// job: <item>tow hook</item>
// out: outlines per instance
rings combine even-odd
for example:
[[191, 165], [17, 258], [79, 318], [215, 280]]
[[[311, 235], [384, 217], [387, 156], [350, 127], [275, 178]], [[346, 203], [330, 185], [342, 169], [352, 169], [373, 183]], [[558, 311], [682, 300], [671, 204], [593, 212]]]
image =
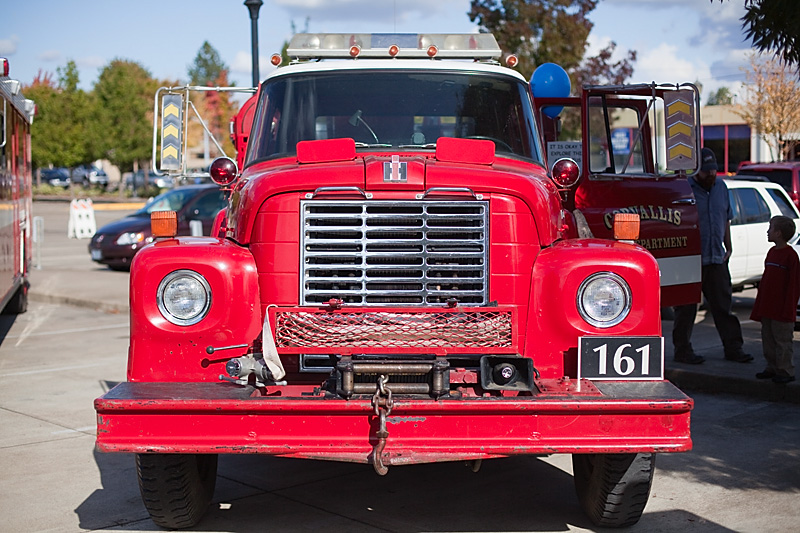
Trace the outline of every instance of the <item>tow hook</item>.
[[373, 456], [372, 460], [373, 466], [377, 474], [382, 476], [388, 474], [388, 468], [383, 462], [383, 453], [389, 433], [386, 424], [387, 416], [391, 413], [393, 406], [392, 392], [390, 388], [386, 386], [388, 379], [386, 375], [380, 375], [377, 382], [377, 387], [372, 399], [372, 404], [375, 414], [379, 420], [379, 427], [376, 433], [377, 440], [373, 449]]

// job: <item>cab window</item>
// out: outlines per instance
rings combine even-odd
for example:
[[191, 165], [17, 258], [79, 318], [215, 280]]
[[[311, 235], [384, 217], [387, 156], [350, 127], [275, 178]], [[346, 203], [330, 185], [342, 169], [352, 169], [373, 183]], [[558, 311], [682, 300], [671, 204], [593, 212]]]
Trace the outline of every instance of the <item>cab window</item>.
[[[594, 173], [615, 174], [639, 174], [644, 171], [641, 139], [638, 134], [639, 116], [636, 110], [623, 107], [611, 107], [603, 108], [599, 98], [592, 98], [590, 102], [589, 117], [589, 129], [590, 172]], [[607, 112], [609, 116], [607, 131], [605, 116]]]

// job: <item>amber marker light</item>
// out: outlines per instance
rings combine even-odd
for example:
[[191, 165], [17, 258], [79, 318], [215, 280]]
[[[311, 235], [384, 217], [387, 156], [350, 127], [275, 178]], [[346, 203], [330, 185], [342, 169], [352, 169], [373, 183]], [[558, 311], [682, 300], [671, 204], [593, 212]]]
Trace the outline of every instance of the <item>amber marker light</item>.
[[360, 54], [361, 50], [360, 46], [356, 45], [354, 45], [350, 47], [349, 53], [351, 57], [355, 58]]
[[432, 45], [427, 48], [427, 55], [432, 58], [436, 56], [438, 52], [438, 48], [434, 45]]
[[175, 211], [156, 211], [151, 213], [151, 233], [154, 238], [169, 238], [177, 236], [177, 215]]
[[282, 58], [280, 54], [273, 54], [270, 59], [271, 64], [274, 66], [278, 66], [282, 63]]
[[518, 63], [518, 58], [516, 55], [512, 54], [506, 57], [506, 65], [510, 68], [514, 68]]
[[638, 214], [622, 213], [615, 213], [613, 226], [615, 239], [620, 240], [633, 241], [639, 238], [640, 226], [640, 218]]
[[399, 52], [399, 47], [396, 45], [391, 45], [388, 50], [389, 56], [393, 57], [397, 56]]

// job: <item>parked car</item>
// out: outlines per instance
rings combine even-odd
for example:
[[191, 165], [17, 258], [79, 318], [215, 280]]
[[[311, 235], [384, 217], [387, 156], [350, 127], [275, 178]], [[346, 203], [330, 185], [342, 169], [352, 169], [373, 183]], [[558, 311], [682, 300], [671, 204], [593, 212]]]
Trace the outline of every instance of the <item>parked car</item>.
[[88, 164], [86, 165], [81, 165], [73, 169], [71, 177], [73, 183], [80, 184], [85, 187], [92, 186], [99, 186], [105, 188], [109, 184], [109, 179], [105, 171], [93, 165]]
[[[770, 218], [781, 214], [794, 219], [800, 230], [800, 212], [781, 186], [770, 181], [746, 181], [739, 179], [726, 179], [733, 213], [731, 224], [731, 236], [733, 251], [729, 264], [734, 292], [757, 286], [763, 273], [765, 257], [772, 243], [768, 242], [766, 236]], [[797, 232], [790, 242], [794, 243], [800, 241], [800, 236]]]
[[134, 188], [139, 189], [146, 186], [153, 186], [160, 189], [169, 189], [175, 187], [175, 182], [172, 177], [164, 175], [159, 176], [151, 171], [138, 170], [134, 173], [129, 173], [124, 176], [124, 184], [125, 188], [130, 189]]
[[131, 261], [138, 250], [153, 240], [150, 230], [150, 214], [155, 211], [163, 211], [172, 210], [177, 212], [178, 228], [178, 235], [191, 235], [191, 221], [199, 220], [202, 224], [203, 235], [210, 235], [216, 214], [227, 205], [226, 194], [216, 185], [195, 185], [176, 188], [157, 196], [147, 203], [143, 208], [129, 216], [110, 223], [98, 229], [88, 246], [92, 261], [106, 265], [113, 270], [129, 270]]
[[761, 177], [772, 182], [780, 184], [787, 192], [792, 200], [799, 209], [800, 207], [800, 161], [786, 161], [782, 162], [762, 163], [754, 163], [743, 165], [738, 169], [737, 174], [734, 178], [739, 179], [754, 180], [755, 176]]
[[41, 182], [55, 187], [68, 188], [71, 182], [70, 177], [69, 170], [61, 167], [54, 168], [40, 169]]

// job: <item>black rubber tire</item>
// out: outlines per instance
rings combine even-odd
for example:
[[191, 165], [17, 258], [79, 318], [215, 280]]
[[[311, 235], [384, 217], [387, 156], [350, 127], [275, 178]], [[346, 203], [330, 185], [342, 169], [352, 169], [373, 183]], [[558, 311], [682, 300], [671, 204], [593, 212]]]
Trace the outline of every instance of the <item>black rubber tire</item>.
[[199, 522], [207, 510], [213, 495], [216, 479], [218, 456], [213, 454], [136, 454], [137, 473], [142, 500], [154, 523], [159, 526], [171, 529], [180, 529], [194, 526]]
[[24, 313], [27, 311], [28, 303], [28, 283], [23, 283], [17, 290], [2, 310], [2, 314], [7, 315], [14, 315]]
[[575, 486], [579, 501], [584, 511], [595, 525], [603, 527], [628, 527], [638, 522], [648, 501], [655, 468], [655, 453], [640, 453], [638, 454], [576, 454], [572, 456]]

